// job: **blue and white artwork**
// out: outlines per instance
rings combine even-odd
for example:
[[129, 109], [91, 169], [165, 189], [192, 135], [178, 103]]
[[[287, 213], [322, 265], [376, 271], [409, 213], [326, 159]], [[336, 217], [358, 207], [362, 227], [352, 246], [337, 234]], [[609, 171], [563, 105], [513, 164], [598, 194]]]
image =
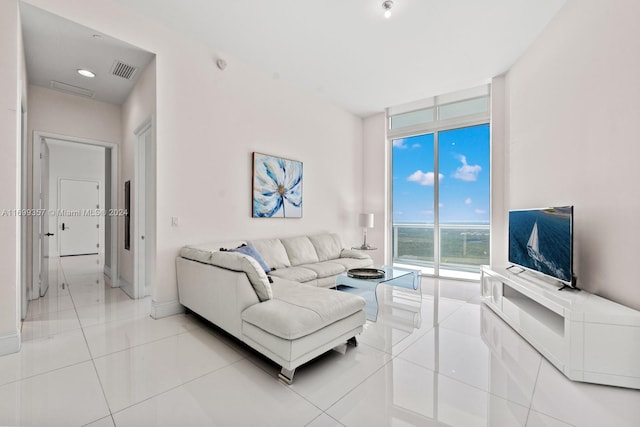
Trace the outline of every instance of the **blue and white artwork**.
[[259, 217], [302, 218], [302, 181], [303, 171], [302, 162], [253, 152], [253, 217]]

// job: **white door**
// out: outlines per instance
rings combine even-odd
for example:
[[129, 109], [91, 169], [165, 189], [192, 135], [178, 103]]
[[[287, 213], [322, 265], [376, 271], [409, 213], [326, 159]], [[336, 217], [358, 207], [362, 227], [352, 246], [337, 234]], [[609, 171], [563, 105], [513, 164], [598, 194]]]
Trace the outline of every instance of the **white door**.
[[148, 270], [150, 266], [147, 260], [148, 251], [147, 247], [149, 241], [147, 233], [147, 201], [149, 197], [147, 176], [149, 171], [149, 156], [151, 152], [151, 148], [149, 145], [151, 141], [151, 126], [144, 126], [137, 134], [137, 145], [135, 170], [133, 215], [135, 230], [134, 234], [135, 238], [133, 246], [134, 252], [134, 298], [142, 298], [147, 294], [147, 290], [149, 277]]
[[49, 240], [54, 234], [49, 231], [49, 217], [48, 215], [49, 205], [49, 147], [43, 139], [41, 142], [41, 157], [40, 203], [41, 212], [46, 212], [47, 215], [39, 215], [40, 237], [40, 272], [39, 277], [40, 281], [39, 292], [39, 296], [44, 296], [49, 288]]
[[60, 256], [95, 254], [99, 253], [99, 208], [99, 183], [95, 181], [61, 179], [59, 183], [58, 227], [60, 250]]

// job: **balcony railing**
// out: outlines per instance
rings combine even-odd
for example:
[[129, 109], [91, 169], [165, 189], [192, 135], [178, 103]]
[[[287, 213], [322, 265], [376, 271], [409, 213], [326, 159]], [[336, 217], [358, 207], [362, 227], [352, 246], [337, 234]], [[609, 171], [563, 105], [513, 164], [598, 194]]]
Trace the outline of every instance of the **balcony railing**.
[[[489, 264], [490, 242], [490, 226], [486, 224], [440, 224], [440, 269], [470, 272], [478, 272], [481, 264]], [[434, 225], [417, 223], [394, 223], [393, 228], [393, 262], [397, 263], [428, 267], [435, 267], [434, 252]]]

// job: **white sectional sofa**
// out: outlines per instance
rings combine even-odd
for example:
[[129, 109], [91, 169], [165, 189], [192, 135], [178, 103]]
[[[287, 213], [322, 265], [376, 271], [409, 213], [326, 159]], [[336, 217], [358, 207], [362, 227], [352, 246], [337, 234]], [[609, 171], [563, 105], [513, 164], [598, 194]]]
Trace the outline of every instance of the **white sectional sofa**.
[[[180, 303], [279, 364], [282, 368], [279, 378], [290, 385], [296, 368], [347, 340], [357, 345], [355, 337], [362, 331], [365, 320], [364, 301], [361, 297], [327, 288], [335, 286], [335, 277], [350, 268], [368, 267], [373, 264], [371, 258], [363, 252], [344, 249], [338, 236], [333, 233], [277, 239], [264, 239], [245, 242], [232, 242], [185, 246], [177, 259], [177, 274]], [[267, 274], [255, 259], [245, 254], [219, 250], [235, 248], [247, 243], [257, 250], [271, 271]]]

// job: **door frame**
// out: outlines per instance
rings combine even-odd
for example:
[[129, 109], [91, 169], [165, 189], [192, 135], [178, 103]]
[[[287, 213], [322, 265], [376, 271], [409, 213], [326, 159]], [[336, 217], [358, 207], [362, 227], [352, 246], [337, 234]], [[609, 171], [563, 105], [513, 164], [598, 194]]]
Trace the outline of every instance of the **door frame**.
[[[111, 192], [110, 197], [112, 208], [118, 206], [119, 158], [118, 144], [103, 141], [57, 134], [43, 131], [34, 131], [32, 142], [32, 162], [33, 168], [32, 179], [32, 203], [33, 209], [38, 209], [40, 195], [36, 188], [36, 184], [41, 182], [40, 151], [40, 144], [42, 140], [47, 138], [88, 145], [98, 146], [111, 149]], [[32, 229], [31, 250], [32, 258], [31, 262], [32, 276], [31, 283], [27, 290], [29, 300], [37, 299], [39, 295], [39, 278], [40, 238], [38, 221], [41, 219], [37, 216], [31, 216]], [[112, 215], [110, 219], [111, 223], [111, 287], [119, 287], [118, 241], [118, 216]], [[105, 194], [105, 198], [110, 196]]]
[[[150, 115], [134, 130], [135, 142], [134, 181], [132, 208], [134, 213], [134, 237], [133, 242], [134, 259], [133, 298], [142, 298], [152, 294], [152, 284], [155, 278], [155, 267], [156, 251], [155, 244], [156, 226], [155, 211], [156, 197], [155, 193], [156, 183], [155, 167], [156, 163], [155, 136], [155, 115]], [[145, 144], [139, 138], [149, 131], [149, 139]], [[137, 215], [144, 206], [144, 216]], [[140, 250], [142, 241], [144, 241], [144, 250]], [[145, 192], [140, 192], [143, 185]]]
[[[491, 124], [490, 117], [485, 113], [446, 120], [443, 124], [436, 121], [424, 125], [414, 126], [409, 128], [391, 131], [387, 132], [386, 154], [387, 152], [386, 165], [388, 171], [393, 171], [393, 140], [429, 134], [434, 134], [434, 175], [439, 176], [439, 134], [458, 129]], [[423, 276], [448, 278], [452, 277], [440, 275], [440, 249], [440, 222], [439, 213], [440, 191], [440, 184], [437, 179], [434, 188], [434, 273], [422, 271]], [[385, 264], [393, 265], [394, 247], [393, 222], [393, 173], [388, 173], [386, 197], [387, 205], [385, 209], [387, 217], [386, 232], [388, 239], [387, 248], [385, 252]], [[489, 137], [489, 156], [491, 159], [491, 137]], [[474, 279], [455, 277], [455, 279], [465, 281]], [[387, 110], [387, 121], [390, 113]]]
[[[19, 83], [20, 89], [20, 133], [21, 151], [20, 164], [21, 172], [20, 176], [21, 194], [21, 208], [28, 208], [28, 110], [26, 82], [21, 79]], [[28, 239], [27, 230], [29, 221], [25, 215], [20, 218], [20, 271], [19, 280], [21, 288], [20, 293], [20, 319], [23, 320], [26, 318], [29, 297], [29, 284], [27, 283], [28, 271], [27, 261], [28, 245]]]
[[[39, 165], [41, 169], [40, 184], [40, 189], [45, 189], [45, 191], [40, 193], [40, 198], [41, 202], [46, 201], [46, 203], [41, 203], [43, 207], [49, 210], [51, 209], [50, 200], [50, 178], [51, 174], [50, 161], [50, 148], [45, 139], [40, 141], [41, 154], [44, 149], [44, 156], [41, 155]], [[45, 295], [49, 287], [49, 279], [48, 275], [50, 266], [49, 262], [51, 253], [50, 239], [41, 238], [39, 241], [40, 248], [39, 271], [48, 273], [39, 277], [39, 291], [38, 296], [41, 297]], [[50, 233], [49, 220], [48, 215], [38, 215], [41, 236], [45, 236]]]

